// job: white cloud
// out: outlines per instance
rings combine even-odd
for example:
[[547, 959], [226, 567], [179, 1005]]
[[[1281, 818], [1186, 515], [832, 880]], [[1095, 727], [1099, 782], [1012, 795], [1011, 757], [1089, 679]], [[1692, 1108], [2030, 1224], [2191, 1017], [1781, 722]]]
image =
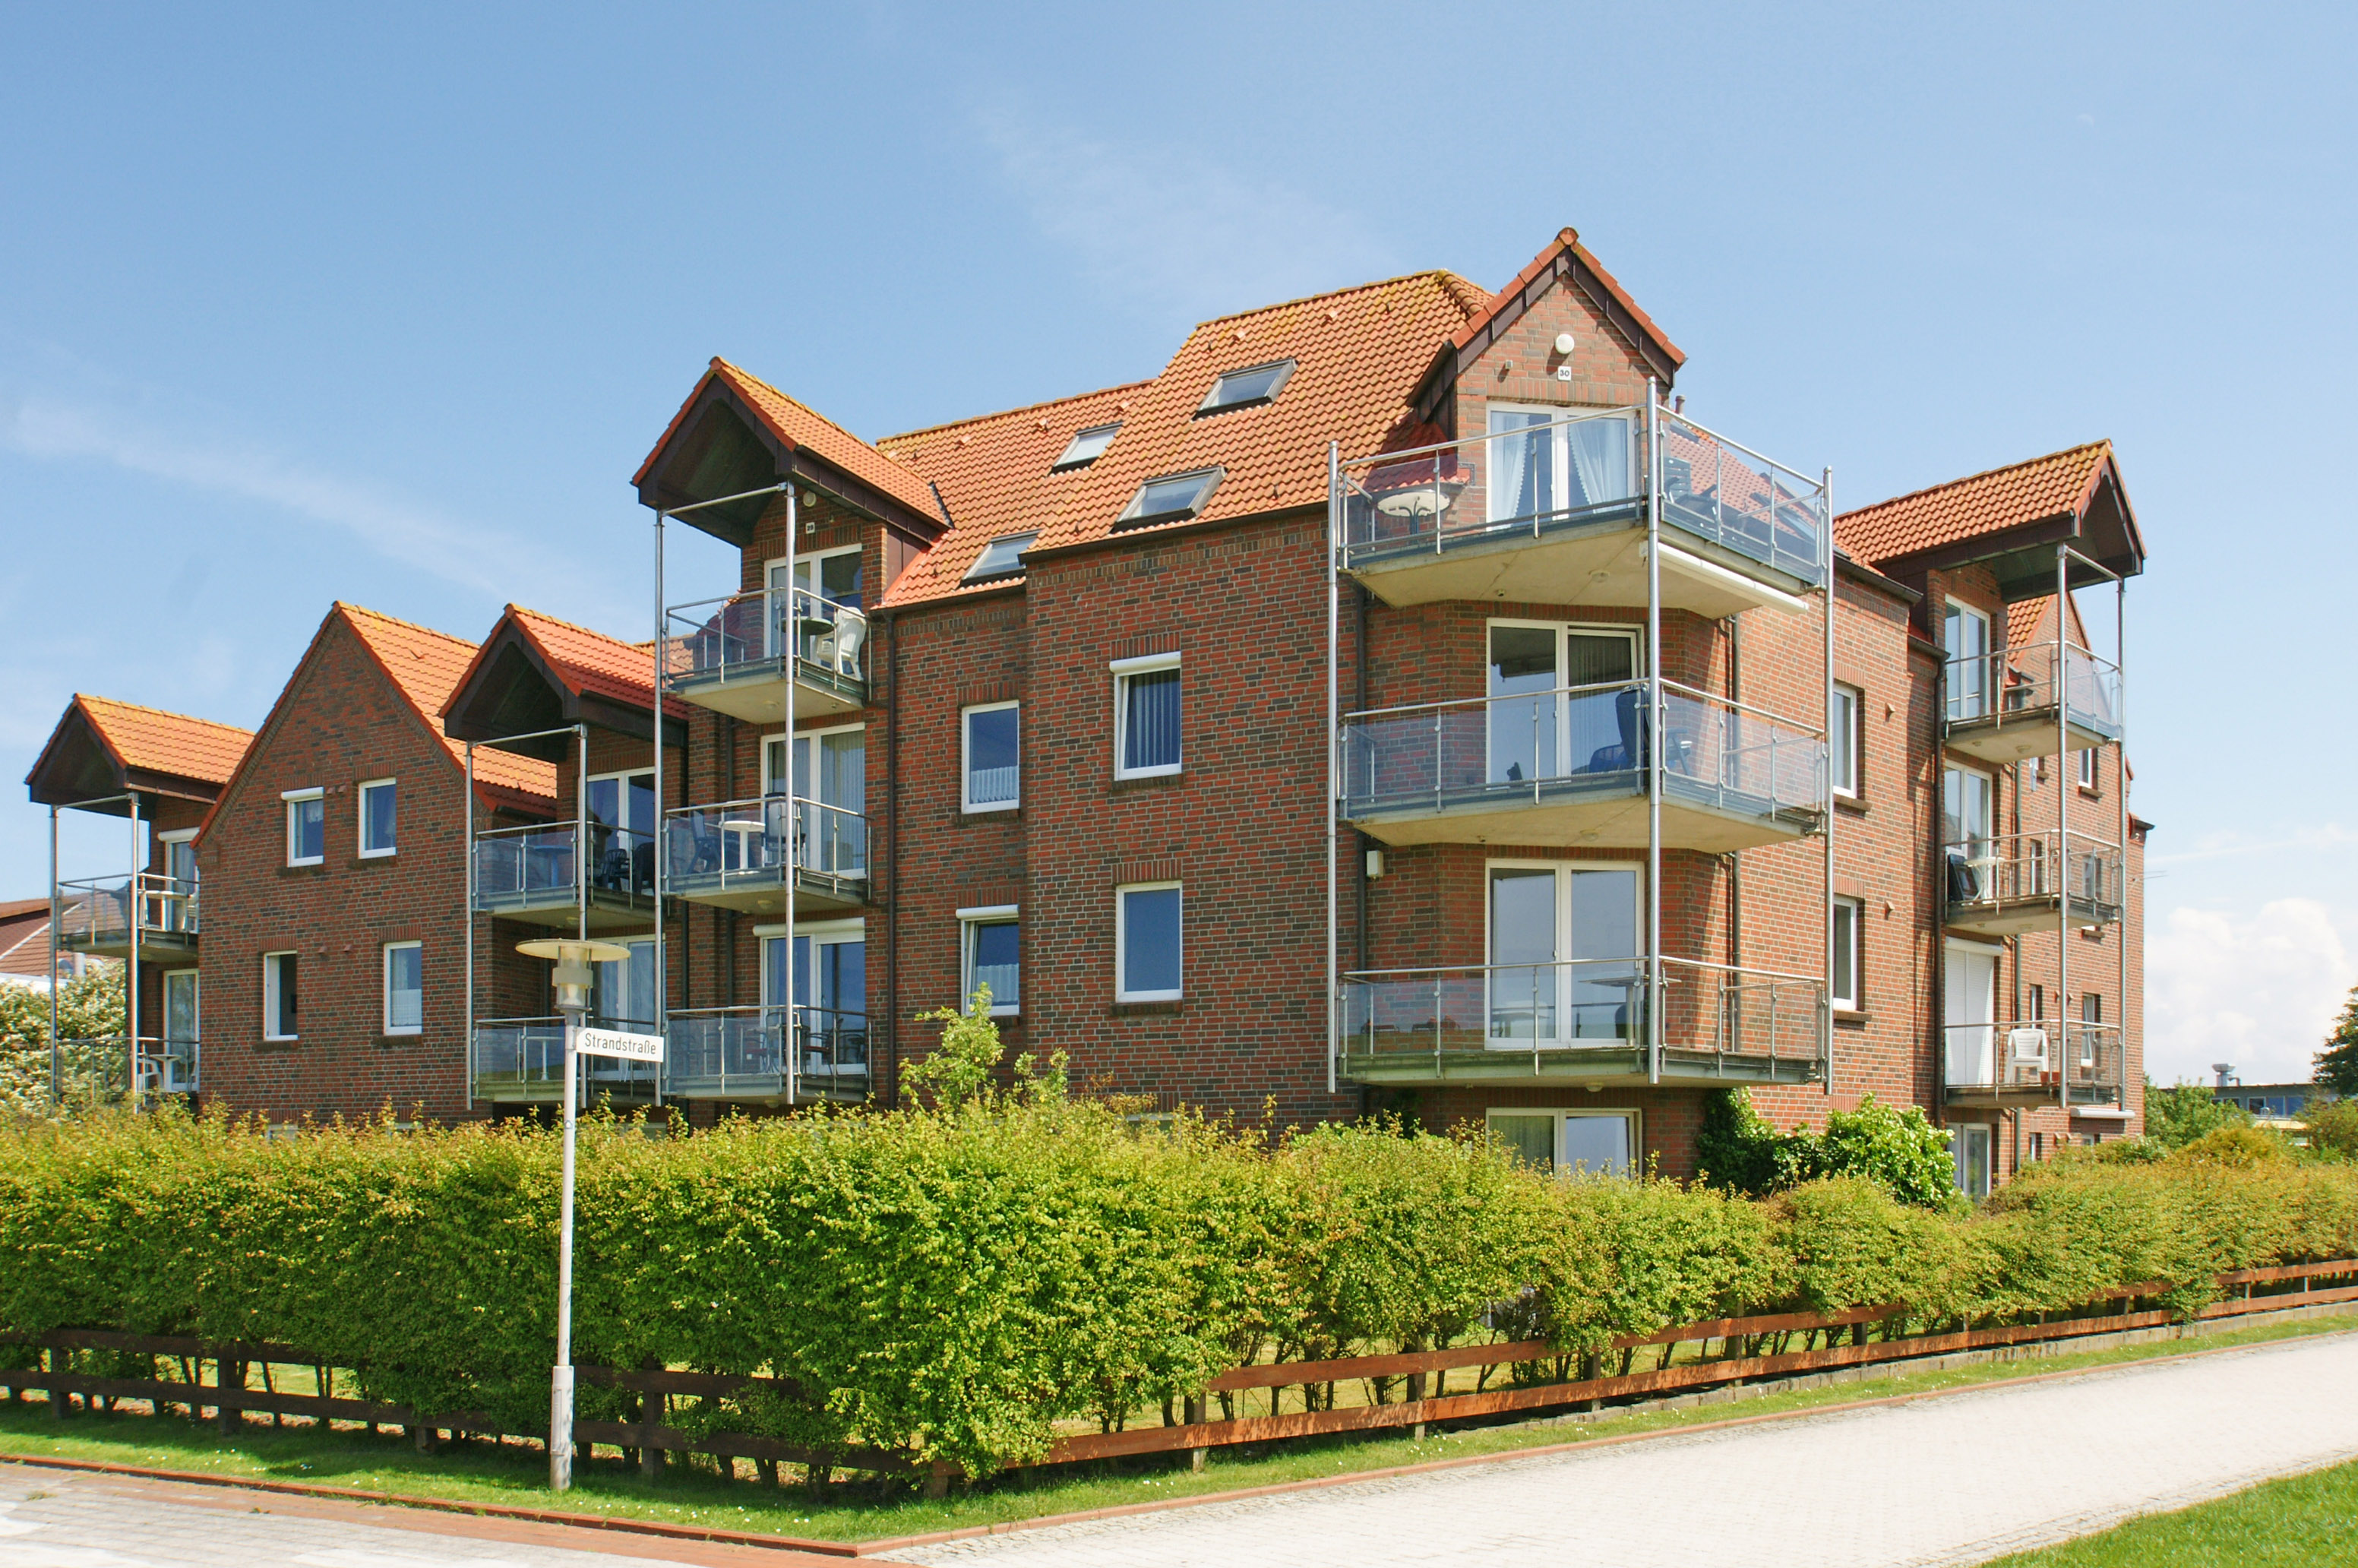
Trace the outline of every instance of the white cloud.
[[1004, 103], [979, 114], [980, 128], [1002, 171], [1046, 236], [1074, 251], [1086, 275], [1108, 294], [1159, 314], [1172, 310], [1199, 319], [1385, 276], [1394, 269], [1388, 246], [1367, 222], [1275, 180], [1240, 176], [1174, 146], [1119, 145], [1035, 124]]
[[263, 505], [341, 530], [383, 556], [464, 588], [492, 594], [566, 570], [561, 561], [474, 523], [459, 522], [252, 446], [199, 441], [158, 432], [113, 411], [28, 395], [0, 403], [0, 444], [38, 460], [93, 460], [141, 475]]
[[2172, 908], [2149, 937], [2147, 954], [2147, 1073], [2158, 1081], [2211, 1077], [2212, 1063], [2230, 1062], [2245, 1083], [2307, 1080], [2312, 1062], [2358, 973], [2336, 913], [2324, 903], [2305, 897], [2269, 901], [2253, 914], [2187, 907]]

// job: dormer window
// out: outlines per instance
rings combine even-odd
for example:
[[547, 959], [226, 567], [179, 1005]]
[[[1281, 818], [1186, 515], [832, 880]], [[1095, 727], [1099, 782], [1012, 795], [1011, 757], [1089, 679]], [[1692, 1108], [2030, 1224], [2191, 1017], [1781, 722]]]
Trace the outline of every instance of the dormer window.
[[1108, 449], [1121, 427], [1117, 423], [1081, 429], [1076, 434], [1052, 467], [1052, 472], [1084, 468], [1089, 465]]
[[1117, 521], [1116, 527], [1138, 526], [1187, 518], [1199, 514], [1225, 474], [1225, 470], [1217, 467], [1147, 480]]
[[1218, 377], [1195, 413], [1195, 417], [1271, 403], [1295, 368], [1296, 361], [1287, 360], [1229, 372]]
[[1037, 531], [999, 536], [990, 540], [978, 558], [962, 579], [964, 583], [974, 583], [1022, 573], [1022, 556], [1037, 538]]

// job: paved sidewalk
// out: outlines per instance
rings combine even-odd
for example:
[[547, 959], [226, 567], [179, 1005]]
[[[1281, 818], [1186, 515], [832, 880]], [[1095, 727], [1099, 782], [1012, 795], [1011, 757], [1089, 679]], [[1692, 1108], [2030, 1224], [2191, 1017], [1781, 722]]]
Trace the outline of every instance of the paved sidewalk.
[[0, 1466], [0, 1568], [662, 1568], [685, 1563], [708, 1568], [849, 1568], [853, 1560], [773, 1549], [687, 1541], [394, 1507], [10, 1465]]
[[2358, 1335], [2339, 1335], [2015, 1387], [1592, 1450], [897, 1551], [895, 1560], [922, 1564], [1044, 1568], [1118, 1563], [1126, 1568], [1371, 1568], [1582, 1561], [1639, 1568], [1720, 1562], [1766, 1568], [1904, 1568], [1974, 1562], [2102, 1529], [2138, 1513], [2186, 1506], [2269, 1478], [2358, 1456]]

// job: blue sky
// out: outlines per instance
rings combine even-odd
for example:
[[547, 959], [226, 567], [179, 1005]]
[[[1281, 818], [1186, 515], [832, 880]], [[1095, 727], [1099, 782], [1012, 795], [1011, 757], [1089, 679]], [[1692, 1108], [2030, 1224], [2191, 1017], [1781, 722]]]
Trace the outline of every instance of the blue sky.
[[[2299, 1075], [2358, 966], [2358, 819], [2345, 787], [2358, 756], [2337, 672], [2348, 640], [2352, 493], [2333, 479], [2353, 420], [2353, 18], [2345, 7], [1539, 6], [462, 7], [12, 7], [0, 14], [0, 774], [19, 778], [75, 688], [254, 724], [335, 597], [474, 637], [510, 600], [637, 636], [648, 622], [648, 526], [625, 481], [709, 355], [725, 352], [871, 436], [1152, 373], [1196, 319], [1391, 273], [1444, 265], [1495, 288], [1569, 222], [1687, 351], [1689, 410], [1799, 468], [1831, 464], [1845, 506], [2104, 435], [2115, 440], [2153, 557], [2129, 599], [2131, 754], [2153, 839], [2149, 1051], [2162, 1077], [2233, 1060], [2248, 1081]], [[45, 812], [0, 808], [0, 894], [37, 895], [46, 875]], [[674, 553], [675, 598], [734, 582], [728, 555], [699, 540]], [[111, 840], [79, 829], [68, 855], [95, 871]]]

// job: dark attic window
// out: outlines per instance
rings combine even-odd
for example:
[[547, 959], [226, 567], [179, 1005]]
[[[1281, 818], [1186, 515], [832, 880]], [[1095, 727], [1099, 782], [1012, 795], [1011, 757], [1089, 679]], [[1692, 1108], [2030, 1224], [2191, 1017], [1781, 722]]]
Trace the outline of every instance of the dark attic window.
[[1022, 571], [1022, 556], [1037, 538], [1035, 531], [999, 536], [990, 540], [961, 580], [967, 584], [1017, 575]]
[[1295, 368], [1296, 361], [1287, 360], [1224, 373], [1215, 383], [1195, 413], [1195, 417], [1271, 403]]
[[1087, 467], [1107, 449], [1121, 427], [1116, 423], [1082, 429], [1076, 434], [1052, 467], [1052, 472]]

